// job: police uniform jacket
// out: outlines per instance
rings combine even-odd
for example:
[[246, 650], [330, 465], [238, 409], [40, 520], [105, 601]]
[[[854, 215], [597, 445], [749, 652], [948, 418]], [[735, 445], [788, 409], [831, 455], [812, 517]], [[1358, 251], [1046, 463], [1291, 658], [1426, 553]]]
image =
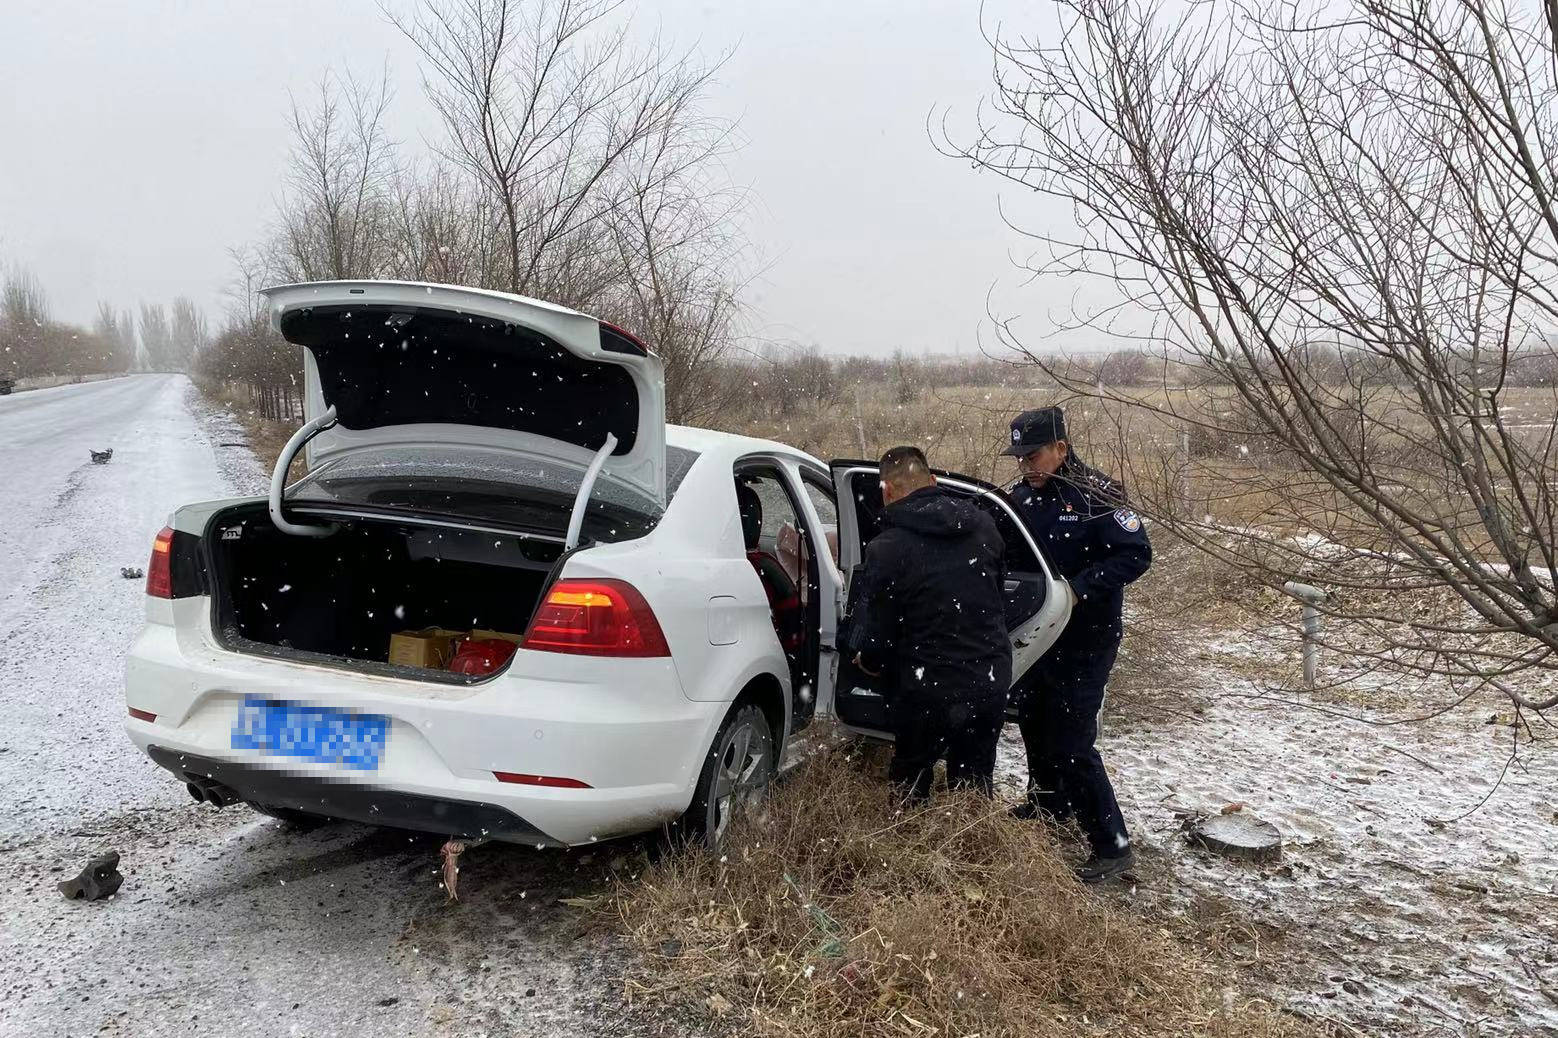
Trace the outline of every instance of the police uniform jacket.
[[1100, 640], [1120, 636], [1124, 587], [1145, 573], [1151, 562], [1151, 546], [1141, 517], [1127, 506], [1122, 486], [1083, 463], [1072, 454], [1041, 490], [1019, 481], [1009, 492], [1035, 539], [1070, 584], [1078, 599], [1063, 639], [1090, 638]]

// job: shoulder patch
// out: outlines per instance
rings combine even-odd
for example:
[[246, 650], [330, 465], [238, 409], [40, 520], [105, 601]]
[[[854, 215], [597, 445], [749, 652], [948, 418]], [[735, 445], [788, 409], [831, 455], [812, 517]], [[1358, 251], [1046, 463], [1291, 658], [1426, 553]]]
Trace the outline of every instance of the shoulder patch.
[[1113, 514], [1116, 521], [1124, 531], [1132, 533], [1138, 532], [1142, 525], [1139, 515], [1134, 510], [1122, 508], [1116, 510]]
[[1118, 509], [1125, 504], [1125, 498], [1122, 486], [1119, 482], [1100, 472], [1089, 469], [1077, 484], [1078, 488], [1089, 498], [1091, 503], [1101, 511]]

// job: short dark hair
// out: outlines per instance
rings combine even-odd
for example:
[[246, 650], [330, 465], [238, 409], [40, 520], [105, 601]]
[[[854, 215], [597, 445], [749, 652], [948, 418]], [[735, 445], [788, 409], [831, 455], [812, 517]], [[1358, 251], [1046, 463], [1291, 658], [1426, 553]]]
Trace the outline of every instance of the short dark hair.
[[910, 445], [893, 447], [882, 455], [879, 464], [881, 480], [903, 489], [918, 488], [932, 483], [933, 479], [927, 458], [920, 448]]

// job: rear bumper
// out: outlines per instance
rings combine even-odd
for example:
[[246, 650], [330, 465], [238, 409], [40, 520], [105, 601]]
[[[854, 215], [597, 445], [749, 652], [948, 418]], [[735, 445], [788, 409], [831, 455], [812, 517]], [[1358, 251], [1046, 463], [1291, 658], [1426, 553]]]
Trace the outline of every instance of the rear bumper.
[[542, 846], [564, 846], [563, 842], [545, 834], [512, 811], [498, 805], [408, 793], [369, 784], [348, 782], [286, 770], [188, 754], [150, 744], [145, 750], [152, 760], [184, 782], [210, 780], [234, 790], [245, 801], [276, 808], [286, 808], [340, 819], [474, 839], [491, 839]]
[[[726, 704], [689, 701], [670, 661], [593, 659], [523, 651], [506, 673], [476, 686], [435, 685], [227, 652], [215, 646], [204, 623], [208, 599], [172, 602], [180, 627], [150, 622], [130, 649], [126, 675], [126, 704], [156, 719], [128, 718], [126, 734], [154, 760], [176, 774], [194, 770], [259, 803], [369, 822], [447, 833], [533, 843], [575, 845], [651, 830], [685, 810]], [[378, 770], [360, 771], [234, 747], [232, 732], [241, 705], [251, 695], [389, 718], [388, 736]], [[497, 771], [575, 779], [589, 788], [557, 788], [500, 782]]]

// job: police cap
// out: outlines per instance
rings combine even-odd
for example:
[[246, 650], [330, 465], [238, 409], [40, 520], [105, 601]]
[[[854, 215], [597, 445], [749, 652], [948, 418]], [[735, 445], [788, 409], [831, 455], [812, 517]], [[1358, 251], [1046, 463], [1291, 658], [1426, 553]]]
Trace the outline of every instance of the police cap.
[[1010, 445], [1001, 453], [1010, 456], [1023, 456], [1053, 442], [1068, 439], [1062, 410], [1058, 405], [1021, 412], [1010, 424]]

